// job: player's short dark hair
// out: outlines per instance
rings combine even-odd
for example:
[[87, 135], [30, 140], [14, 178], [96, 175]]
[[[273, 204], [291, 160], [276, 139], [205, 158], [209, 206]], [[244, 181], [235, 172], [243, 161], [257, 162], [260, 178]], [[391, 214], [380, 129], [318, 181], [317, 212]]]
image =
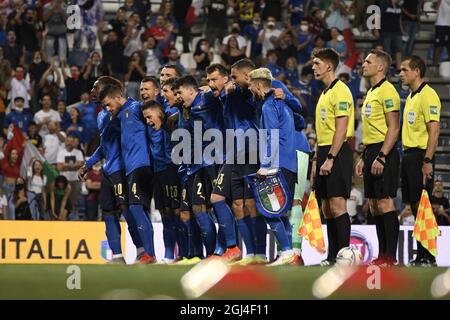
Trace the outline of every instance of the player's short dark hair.
[[159, 83], [157, 79], [155, 78], [157, 77], [151, 76], [145, 76], [141, 81], [141, 83], [144, 83], [151, 82], [155, 88], [159, 88]]
[[220, 74], [224, 76], [228, 76], [228, 72], [226, 68], [221, 64], [217, 63], [209, 65], [206, 69], [206, 73], [209, 74], [210, 74], [216, 71], [220, 73]]
[[159, 110], [162, 116], [161, 120], [164, 122], [166, 118], [165, 110], [163, 105], [157, 101], [155, 100], [151, 100], [147, 102], [146, 102], [141, 105], [141, 110], [143, 111], [149, 109]]
[[183, 86], [187, 87], [191, 87], [195, 89], [196, 90], [198, 90], [198, 83], [196, 79], [192, 76], [191, 75], [187, 75], [177, 79], [176, 83], [176, 87], [179, 88]]
[[335, 49], [331, 48], [320, 48], [322, 49], [317, 49], [313, 51], [312, 56], [313, 58], [317, 58], [323, 61], [325, 61], [331, 63], [333, 67], [333, 71], [337, 70], [336, 69], [339, 64], [339, 55]]
[[175, 87], [176, 83], [178, 79], [177, 77], [171, 77], [173, 78], [166, 79], [166, 80], [162, 82], [161, 87], [162, 89], [165, 86], [169, 86], [172, 91]]
[[424, 78], [426, 73], [426, 64], [424, 60], [420, 57], [416, 55], [412, 55], [412, 56], [403, 57], [402, 62], [407, 61], [409, 61], [409, 67], [413, 70], [419, 69], [421, 78]]
[[385, 74], [387, 74], [392, 63], [392, 59], [390, 55], [386, 52], [382, 50], [378, 49], [372, 49], [370, 52], [370, 53], [375, 55], [375, 56], [383, 61], [385, 65]]
[[[172, 69], [176, 71], [176, 76], [179, 77], [182, 75], [180, 68], [176, 65], [170, 64], [172, 65], [166, 65], [162, 66], [159, 70], [159, 73], [161, 73], [162, 69], [167, 68]], [[172, 49], [176, 50], [176, 48], [172, 48], [171, 51]]]
[[124, 91], [124, 87], [122, 82], [119, 80], [115, 78], [108, 76], [100, 76], [95, 82], [90, 93], [91, 96], [94, 101], [102, 101], [97, 99], [99, 95], [100, 92], [104, 89], [106, 85], [113, 85], [121, 88], [122, 92]]
[[118, 95], [123, 96], [123, 92], [122, 88], [114, 85], [109, 84], [105, 86], [104, 86], [102, 90], [99, 93], [98, 97], [98, 101], [103, 101], [106, 97], [110, 97], [114, 95]]
[[255, 63], [251, 60], [247, 58], [243, 58], [245, 59], [241, 59], [234, 63], [231, 67], [231, 69], [238, 69], [236, 70], [248, 69], [252, 70], [256, 69], [256, 67]]

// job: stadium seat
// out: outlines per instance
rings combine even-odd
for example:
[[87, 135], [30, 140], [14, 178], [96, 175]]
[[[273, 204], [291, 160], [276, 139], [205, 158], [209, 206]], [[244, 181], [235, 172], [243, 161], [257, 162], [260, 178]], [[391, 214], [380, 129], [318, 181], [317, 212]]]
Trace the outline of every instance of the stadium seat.
[[446, 62], [441, 62], [440, 66], [439, 71], [440, 76], [446, 78], [450, 78], [450, 61], [444, 61]]
[[196, 63], [193, 57], [193, 53], [182, 53], [180, 57], [180, 63], [187, 69], [195, 69], [196, 67]]

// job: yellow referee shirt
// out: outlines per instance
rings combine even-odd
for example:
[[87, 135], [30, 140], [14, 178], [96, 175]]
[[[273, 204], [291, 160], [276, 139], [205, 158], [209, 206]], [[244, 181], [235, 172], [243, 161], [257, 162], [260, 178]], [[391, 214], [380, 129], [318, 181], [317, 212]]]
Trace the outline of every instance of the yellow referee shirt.
[[325, 91], [323, 91], [316, 106], [316, 130], [318, 146], [325, 146], [332, 145], [333, 136], [336, 130], [335, 121], [337, 117], [346, 116], [349, 118], [347, 131], [346, 140], [354, 136], [354, 107], [353, 98], [350, 90], [347, 85], [336, 78]]
[[369, 90], [362, 108], [361, 114], [362, 122], [362, 140], [364, 145], [367, 145], [384, 142], [385, 138], [388, 129], [385, 114], [394, 111], [400, 111], [400, 97], [394, 86], [384, 78]]
[[403, 147], [405, 150], [411, 148], [419, 148], [426, 151], [428, 139], [428, 133], [426, 124], [431, 121], [440, 121], [440, 116], [441, 104], [438, 96], [434, 89], [424, 82], [417, 90], [409, 95], [406, 101], [405, 108], [403, 115], [402, 138]]

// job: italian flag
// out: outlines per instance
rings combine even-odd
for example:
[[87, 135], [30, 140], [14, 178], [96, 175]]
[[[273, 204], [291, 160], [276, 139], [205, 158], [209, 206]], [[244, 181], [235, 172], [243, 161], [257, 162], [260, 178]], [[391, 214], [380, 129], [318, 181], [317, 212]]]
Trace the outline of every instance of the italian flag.
[[284, 199], [282, 191], [279, 185], [277, 185], [269, 192], [268, 193], [266, 188], [260, 191], [260, 196], [261, 200], [266, 208], [274, 212], [278, 211], [283, 207], [285, 199]]
[[38, 160], [42, 163], [44, 175], [47, 177], [47, 186], [51, 184], [58, 175], [58, 173], [54, 167], [46, 161], [46, 159], [42, 156], [37, 148], [30, 142], [26, 141], [24, 145], [24, 151], [20, 169], [20, 173], [22, 177], [27, 177], [27, 168], [31, 165], [32, 159]]

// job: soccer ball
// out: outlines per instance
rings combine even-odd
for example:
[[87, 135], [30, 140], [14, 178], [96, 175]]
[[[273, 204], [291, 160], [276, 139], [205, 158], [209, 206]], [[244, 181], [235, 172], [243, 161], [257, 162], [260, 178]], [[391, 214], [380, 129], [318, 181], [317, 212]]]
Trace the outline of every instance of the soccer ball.
[[345, 266], [355, 266], [361, 264], [362, 260], [362, 256], [360, 251], [359, 250], [352, 247], [346, 247], [341, 249], [338, 253], [336, 258], [336, 262], [338, 265]]

